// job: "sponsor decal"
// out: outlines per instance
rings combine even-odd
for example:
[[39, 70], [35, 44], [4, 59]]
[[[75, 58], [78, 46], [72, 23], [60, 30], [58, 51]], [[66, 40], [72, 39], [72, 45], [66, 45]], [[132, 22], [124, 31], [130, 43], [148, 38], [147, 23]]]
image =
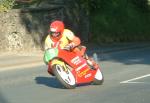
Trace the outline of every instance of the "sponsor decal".
[[55, 28], [51, 28], [49, 29], [53, 32], [56, 32], [56, 29]]
[[85, 69], [84, 71], [80, 72], [81, 71], [77, 72], [77, 73], [79, 77], [81, 77], [85, 75], [86, 75], [89, 70], [89, 68]]
[[78, 71], [83, 68], [83, 67], [87, 65], [85, 62], [84, 64], [83, 64], [76, 69], [76, 71]]
[[87, 78], [91, 76], [93, 74], [90, 73], [86, 75], [85, 74], [85, 78]]
[[80, 56], [77, 56], [71, 60], [71, 64], [72, 63], [76, 65], [80, 64], [81, 62], [80, 58], [78, 57]]

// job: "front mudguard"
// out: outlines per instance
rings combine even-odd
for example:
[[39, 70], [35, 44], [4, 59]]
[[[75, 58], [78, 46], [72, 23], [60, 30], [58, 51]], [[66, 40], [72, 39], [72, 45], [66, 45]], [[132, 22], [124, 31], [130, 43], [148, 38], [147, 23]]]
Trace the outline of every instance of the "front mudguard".
[[48, 70], [47, 70], [49, 74], [52, 74], [50, 75], [54, 76], [54, 74], [52, 70], [52, 68], [53, 66], [58, 64], [62, 66], [63, 68], [64, 66], [64, 70], [67, 71], [67, 70], [66, 66], [64, 62], [58, 59], [54, 59], [48, 63]]

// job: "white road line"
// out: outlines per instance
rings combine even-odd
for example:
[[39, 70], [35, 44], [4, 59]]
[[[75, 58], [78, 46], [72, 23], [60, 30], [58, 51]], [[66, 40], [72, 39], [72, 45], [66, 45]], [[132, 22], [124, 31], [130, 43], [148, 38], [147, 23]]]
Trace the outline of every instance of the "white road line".
[[125, 81], [119, 82], [122, 83], [128, 83], [132, 81], [133, 81], [147, 77], [149, 77], [150, 75], [150, 74], [146, 74], [148, 75], [145, 75], [131, 79]]

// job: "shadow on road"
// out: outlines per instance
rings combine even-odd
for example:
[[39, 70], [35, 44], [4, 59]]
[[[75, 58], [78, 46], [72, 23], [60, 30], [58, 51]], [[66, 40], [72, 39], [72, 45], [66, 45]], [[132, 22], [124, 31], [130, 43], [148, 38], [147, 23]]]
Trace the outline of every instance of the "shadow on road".
[[0, 93], [0, 103], [9, 103], [4, 96]]
[[98, 58], [100, 58], [101, 61], [109, 61], [118, 62], [122, 63], [126, 65], [130, 65], [139, 64], [150, 65], [150, 54], [149, 56], [150, 49], [148, 48], [144, 48], [146, 49], [142, 49], [131, 51], [130, 50], [128, 51], [120, 52], [103, 54], [100, 54]]
[[[37, 84], [44, 85], [49, 87], [56, 88], [65, 89], [65, 87], [63, 87], [63, 85], [54, 77], [36, 77], [35, 80]], [[82, 87], [89, 86], [92, 84], [90, 83], [85, 83], [83, 84], [79, 84], [75, 86], [77, 87]]]
[[52, 77], [36, 77], [35, 80], [37, 84], [43, 85], [54, 88], [63, 88], [63, 87], [56, 78]]

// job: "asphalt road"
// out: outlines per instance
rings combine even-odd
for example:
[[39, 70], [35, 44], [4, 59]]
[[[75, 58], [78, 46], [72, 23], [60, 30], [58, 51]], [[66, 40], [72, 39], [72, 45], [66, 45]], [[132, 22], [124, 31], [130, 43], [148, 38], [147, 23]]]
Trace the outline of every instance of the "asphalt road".
[[103, 85], [99, 86], [92, 85], [80, 86], [75, 89], [68, 90], [63, 88], [59, 82], [52, 77], [46, 72], [47, 70], [45, 65], [38, 66], [33, 68], [19, 69], [15, 69], [7, 71], [0, 71], [0, 103], [149, 103], [150, 99], [150, 54], [149, 56], [150, 51], [150, 47], [146, 47], [148, 48], [143, 48], [139, 49], [122, 51], [98, 55], [100, 61], [99, 63], [103, 71], [104, 76], [105, 80]]

